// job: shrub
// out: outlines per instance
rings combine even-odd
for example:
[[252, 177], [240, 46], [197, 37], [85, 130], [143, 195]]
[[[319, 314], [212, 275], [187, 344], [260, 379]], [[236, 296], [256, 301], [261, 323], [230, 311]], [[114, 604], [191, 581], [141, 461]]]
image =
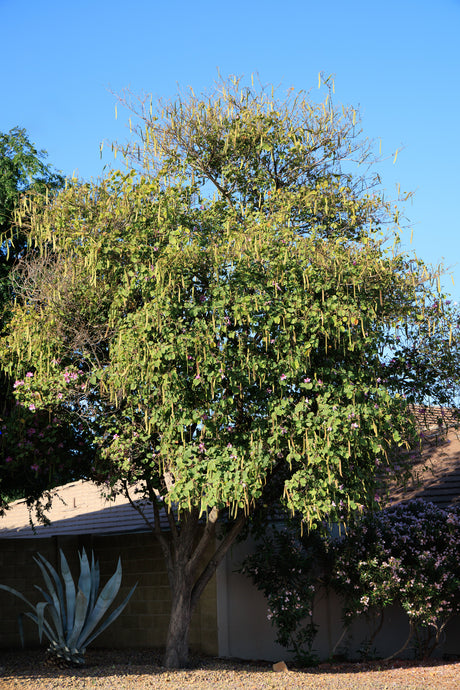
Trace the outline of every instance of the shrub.
[[419, 499], [409, 503], [386, 509], [380, 513], [363, 517], [349, 526], [346, 536], [335, 548], [334, 586], [344, 599], [344, 617], [346, 623], [375, 607], [382, 612], [390, 604], [399, 602], [409, 618], [410, 633], [403, 650], [415, 633], [421, 654], [426, 657], [430, 655], [439, 643], [446, 625], [451, 618], [460, 611], [460, 567], [459, 558], [460, 536], [460, 509], [445, 511], [431, 503]]
[[318, 626], [313, 621], [315, 595], [325, 543], [316, 533], [312, 533], [307, 537], [299, 538], [291, 531], [285, 529], [281, 531], [273, 530], [271, 534], [267, 534], [260, 542], [256, 551], [246, 559], [241, 570], [251, 578], [258, 589], [264, 593], [268, 602], [268, 618], [277, 629], [277, 642], [294, 654], [295, 661], [302, 665], [311, 665], [317, 662], [318, 658], [312, 649]]

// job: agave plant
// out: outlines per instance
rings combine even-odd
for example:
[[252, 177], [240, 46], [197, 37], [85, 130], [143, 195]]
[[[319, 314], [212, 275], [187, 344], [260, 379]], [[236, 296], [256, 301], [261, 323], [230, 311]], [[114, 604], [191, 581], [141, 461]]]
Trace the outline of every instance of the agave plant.
[[[26, 615], [37, 624], [40, 642], [44, 633], [50, 642], [48, 652], [52, 657], [77, 665], [84, 664], [84, 656], [87, 646], [117, 618], [126, 606], [136, 587], [137, 582], [122, 603], [101, 623], [102, 618], [114, 600], [120, 588], [122, 573], [120, 558], [115, 572], [98, 595], [100, 576], [99, 564], [92, 555], [90, 564], [84, 549], [79, 553], [80, 567], [80, 575], [76, 589], [67, 561], [62, 550], [60, 550], [61, 578], [51, 564], [40, 553], [34, 559], [41, 570], [47, 591], [40, 586], [34, 585], [46, 600], [34, 605], [18, 591], [6, 585], [0, 585], [0, 589], [6, 590], [23, 600], [32, 610], [19, 615], [19, 629], [22, 643], [24, 647], [24, 637], [22, 623], [22, 615]], [[47, 611], [50, 615], [50, 621], [44, 616]]]

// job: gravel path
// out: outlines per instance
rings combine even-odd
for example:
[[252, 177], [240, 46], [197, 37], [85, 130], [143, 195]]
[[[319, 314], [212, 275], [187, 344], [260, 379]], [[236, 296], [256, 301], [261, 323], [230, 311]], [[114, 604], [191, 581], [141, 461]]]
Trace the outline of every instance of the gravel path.
[[146, 688], [184, 690], [192, 688], [199, 690], [269, 690], [307, 690], [312, 689], [331, 690], [388, 690], [392, 689], [417, 690], [445, 689], [460, 690], [460, 661], [452, 662], [433, 661], [428, 663], [401, 661], [391, 663], [373, 662], [358, 664], [321, 665], [314, 669], [296, 670], [274, 673], [271, 664], [263, 662], [247, 662], [206, 658], [192, 658], [190, 668], [177, 671], [163, 669], [157, 652], [150, 650], [87, 651], [87, 665], [83, 668], [59, 668], [43, 663], [43, 651], [0, 653], [0, 690], [10, 690], [14, 688], [28, 688], [32, 690], [44, 690], [62, 688], [71, 688], [78, 690], [93, 688], [108, 690], [141, 690]]

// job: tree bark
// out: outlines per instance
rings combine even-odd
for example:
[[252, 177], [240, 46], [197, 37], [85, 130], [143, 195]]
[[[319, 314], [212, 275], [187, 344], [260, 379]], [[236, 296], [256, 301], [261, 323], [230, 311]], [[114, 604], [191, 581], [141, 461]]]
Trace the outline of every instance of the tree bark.
[[189, 583], [177, 577], [177, 585], [174, 591], [171, 592], [172, 596], [172, 601], [170, 617], [164, 661], [164, 666], [168, 668], [182, 668], [188, 663], [188, 644], [189, 630], [192, 613], [191, 596], [192, 589]]

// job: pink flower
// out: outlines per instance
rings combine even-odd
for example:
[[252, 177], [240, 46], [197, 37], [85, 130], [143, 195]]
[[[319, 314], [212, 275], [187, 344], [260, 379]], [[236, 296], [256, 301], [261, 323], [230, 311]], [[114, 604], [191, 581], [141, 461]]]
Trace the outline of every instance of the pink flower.
[[22, 385], [24, 385], [24, 381], [22, 380], [16, 380], [13, 386], [13, 388], [16, 388]]
[[31, 372], [27, 372], [26, 375], [27, 378], [31, 378], [35, 375]]
[[12, 462], [13, 458], [10, 456], [9, 456], [5, 458], [5, 463], [9, 463]]
[[31, 404], [30, 404], [28, 409], [31, 411], [35, 411], [36, 409], [35, 405], [33, 403]]
[[284, 374], [282, 374], [280, 378], [281, 380], [285, 380], [286, 379], [286, 375]]
[[311, 382], [311, 379], [309, 378], [305, 378], [304, 381], [304, 383], [307, 383]]

